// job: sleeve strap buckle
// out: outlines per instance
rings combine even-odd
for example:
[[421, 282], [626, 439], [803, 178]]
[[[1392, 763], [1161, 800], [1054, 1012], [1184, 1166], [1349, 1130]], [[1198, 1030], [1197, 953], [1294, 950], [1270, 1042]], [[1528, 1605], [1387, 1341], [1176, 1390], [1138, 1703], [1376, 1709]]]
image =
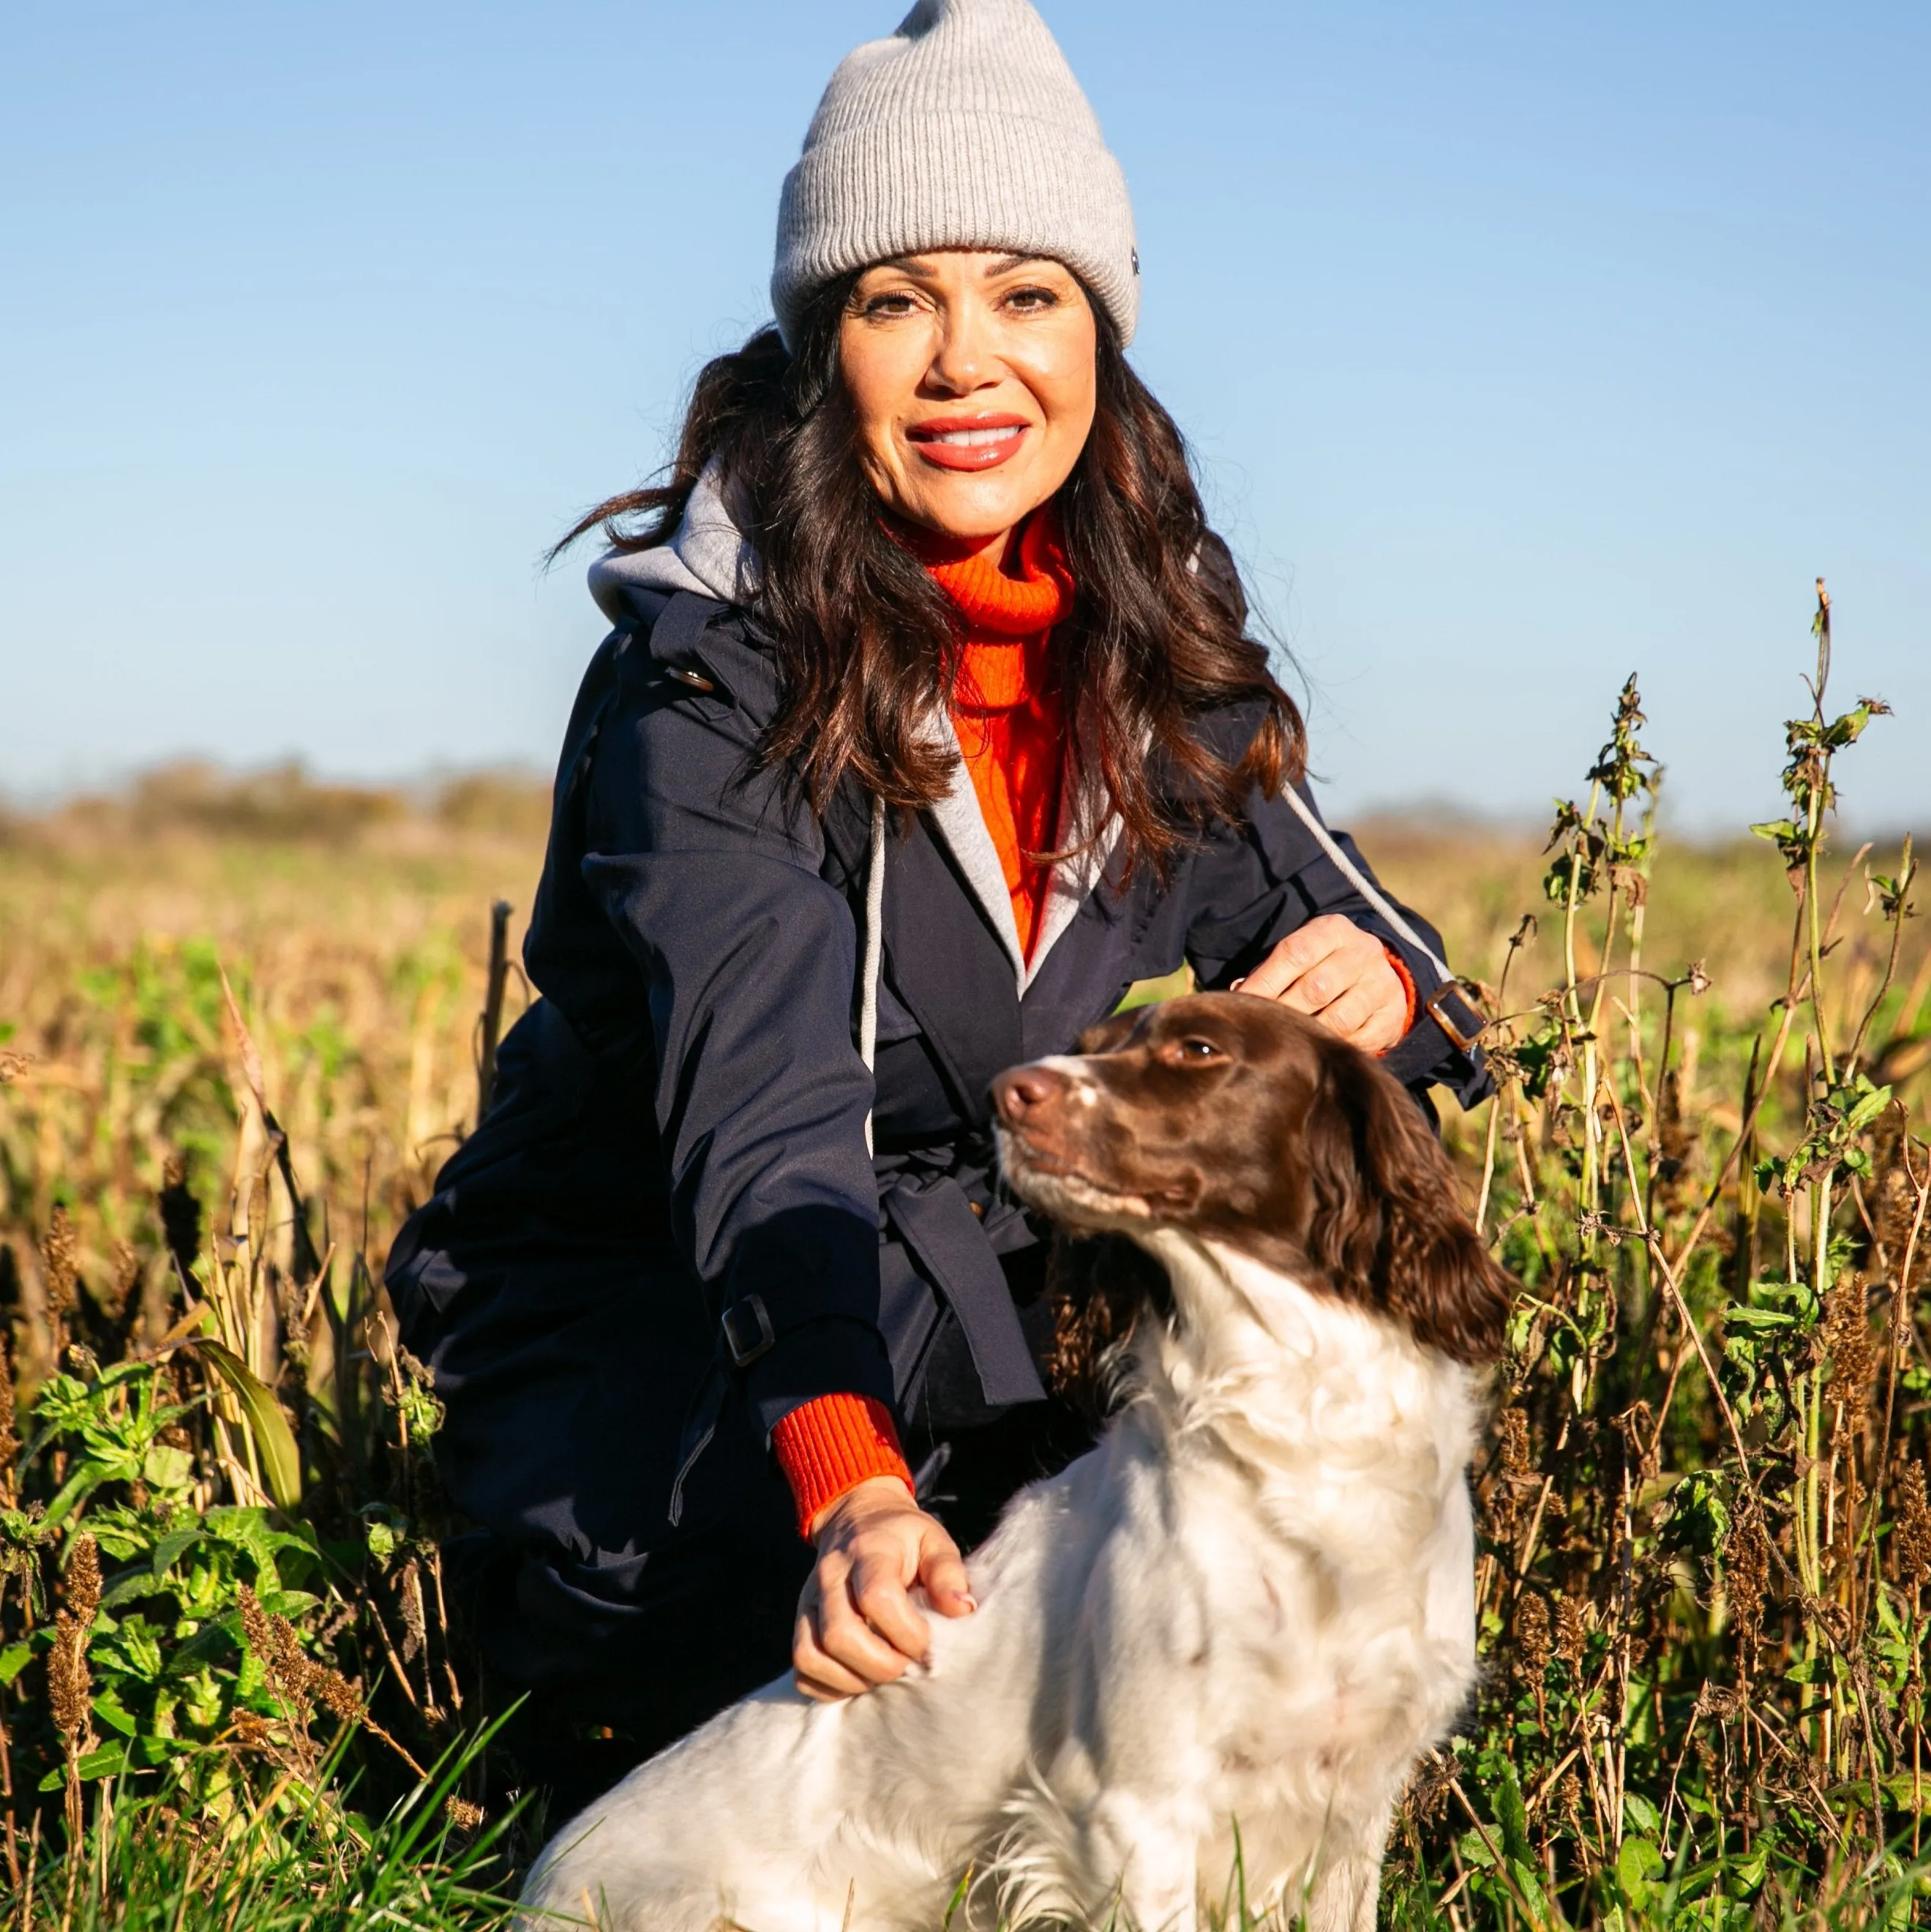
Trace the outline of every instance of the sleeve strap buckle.
[[[1467, 1055], [1477, 1047], [1486, 1023], [1480, 1010], [1474, 1002], [1464, 982], [1451, 978], [1443, 983], [1426, 1001], [1425, 1010], [1458, 1052]], [[1474, 1022], [1472, 1030], [1466, 1030], [1448, 1014], [1445, 1004], [1451, 996], [1457, 999]]]
[[767, 1352], [775, 1344], [776, 1336], [772, 1320], [762, 1297], [754, 1292], [724, 1310], [720, 1322], [722, 1337], [733, 1365], [741, 1370]]

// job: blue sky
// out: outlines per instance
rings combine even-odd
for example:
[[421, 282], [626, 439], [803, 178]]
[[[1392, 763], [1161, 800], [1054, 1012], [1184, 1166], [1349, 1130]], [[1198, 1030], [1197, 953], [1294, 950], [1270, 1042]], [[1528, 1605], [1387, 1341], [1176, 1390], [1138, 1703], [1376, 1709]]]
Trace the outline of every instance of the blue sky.
[[[1897, 705], [1844, 770], [1847, 810], [1864, 824], [1931, 826], [1931, 10], [1920, 4], [1257, 4], [1252, 0], [1047, 0], [1043, 10], [1093, 99], [1134, 191], [1146, 290], [1136, 363], [1193, 439], [1212, 507], [1304, 676], [1318, 766], [1342, 811], [1423, 799], [1538, 815], [1591, 762], [1622, 676], [1638, 669], [1678, 818], [1701, 828], [1767, 815], [1775, 803], [1782, 719], [1801, 699], [1813, 576], [1831, 579], [1842, 696], [1874, 691]], [[835, 58], [896, 22], [895, 0], [553, 0], [528, 4], [63, 4], [0, 16], [0, 793], [40, 799], [187, 752], [248, 765], [297, 754], [325, 773], [386, 778], [494, 761], [547, 766], [600, 625], [574, 563], [542, 576], [537, 555], [577, 508], [655, 466], [696, 368], [763, 320], [777, 187]]]

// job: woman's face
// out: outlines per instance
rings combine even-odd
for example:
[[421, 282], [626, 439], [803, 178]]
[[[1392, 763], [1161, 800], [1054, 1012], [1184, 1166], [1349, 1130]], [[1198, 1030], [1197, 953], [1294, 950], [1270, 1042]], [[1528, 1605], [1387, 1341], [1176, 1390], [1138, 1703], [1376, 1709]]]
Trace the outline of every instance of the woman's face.
[[1087, 438], [1096, 409], [1096, 320], [1077, 278], [1057, 261], [998, 253], [945, 250], [899, 259], [868, 269], [859, 280], [840, 326], [841, 368], [859, 425], [862, 458], [869, 482], [887, 506], [910, 523], [996, 554], [1013, 528], [1064, 483]]

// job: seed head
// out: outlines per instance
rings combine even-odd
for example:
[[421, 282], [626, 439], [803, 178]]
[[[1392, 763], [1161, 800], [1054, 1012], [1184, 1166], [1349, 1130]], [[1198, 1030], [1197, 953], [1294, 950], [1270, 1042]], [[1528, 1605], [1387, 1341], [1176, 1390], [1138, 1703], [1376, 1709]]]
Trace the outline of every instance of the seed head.
[[109, 1290], [103, 1306], [109, 1318], [118, 1322], [124, 1316], [140, 1280], [142, 1268], [139, 1255], [131, 1243], [118, 1240], [113, 1247], [113, 1270]]
[[76, 1538], [66, 1567], [64, 1590], [67, 1609], [83, 1631], [91, 1625], [99, 1608], [102, 1582], [97, 1542], [92, 1534], [83, 1533]]
[[57, 1205], [53, 1209], [45, 1236], [40, 1244], [48, 1300], [51, 1311], [56, 1317], [64, 1316], [74, 1307], [78, 1269], [78, 1237], [66, 1208]]
[[4, 1334], [0, 1334], [0, 1504], [11, 1505], [16, 1495], [16, 1466], [21, 1447], [16, 1426], [15, 1394], [10, 1353]]
[[1831, 1290], [1825, 1300], [1823, 1339], [1830, 1358], [1831, 1384], [1849, 1402], [1861, 1402], [1876, 1382], [1879, 1370], [1879, 1352], [1873, 1340], [1861, 1277], [1848, 1271]]
[[1741, 1516], [1734, 1525], [1727, 1547], [1726, 1588], [1730, 1616], [1736, 1630], [1741, 1654], [1747, 1666], [1753, 1664], [1761, 1636], [1763, 1612], [1768, 1588], [1771, 1550], [1768, 1535], [1754, 1509]]
[[1530, 1472], [1528, 1420], [1525, 1412], [1520, 1407], [1512, 1407], [1504, 1412], [1499, 1419], [1501, 1436], [1500, 1455], [1504, 1474], [1512, 1478], [1524, 1476]]
[[1899, 1504], [1893, 1539], [1900, 1580], [1920, 1587], [1931, 1580], [1931, 1499], [1927, 1499], [1925, 1471], [1923, 1464], [1914, 1461], [1906, 1468], [1900, 1482]]
[[1532, 1682], [1540, 1681], [1552, 1654], [1549, 1613], [1547, 1604], [1540, 1594], [1525, 1592], [1517, 1600], [1513, 1622], [1513, 1633], [1525, 1675]]
[[72, 1754], [82, 1749], [82, 1741], [90, 1735], [91, 1680], [86, 1660], [87, 1629], [68, 1611], [64, 1609], [56, 1615], [55, 1640], [48, 1658], [49, 1705], [55, 1721]]
[[1573, 1672], [1580, 1672], [1586, 1650], [1587, 1629], [1582, 1603], [1579, 1599], [1565, 1595], [1557, 1604], [1556, 1650]]
[[419, 1562], [412, 1556], [404, 1566], [399, 1579], [398, 1588], [403, 1631], [401, 1653], [404, 1662], [412, 1661], [423, 1651], [427, 1639], [427, 1624]]
[[445, 1800], [445, 1814], [451, 1825], [459, 1831], [470, 1832], [478, 1829], [485, 1821], [487, 1814], [481, 1806], [452, 1794]]
[[364, 1713], [361, 1700], [355, 1687], [336, 1670], [321, 1668], [316, 1678], [315, 1688], [317, 1700], [334, 1716], [345, 1723], [358, 1721]]
[[246, 1584], [239, 1586], [238, 1596], [241, 1619], [247, 1647], [266, 1669], [271, 1669], [274, 1660], [274, 1639], [269, 1622], [253, 1589]]

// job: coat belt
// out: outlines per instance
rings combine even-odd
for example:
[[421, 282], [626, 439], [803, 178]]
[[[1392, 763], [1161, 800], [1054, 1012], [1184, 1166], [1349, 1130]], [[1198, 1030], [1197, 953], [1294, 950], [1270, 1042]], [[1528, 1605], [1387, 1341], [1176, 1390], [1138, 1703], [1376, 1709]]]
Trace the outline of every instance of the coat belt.
[[939, 1290], [961, 1326], [987, 1404], [1000, 1407], [1045, 1399], [1045, 1391], [1026, 1341], [1003, 1271], [964, 1191], [951, 1175], [900, 1174], [883, 1180], [880, 1209]]

